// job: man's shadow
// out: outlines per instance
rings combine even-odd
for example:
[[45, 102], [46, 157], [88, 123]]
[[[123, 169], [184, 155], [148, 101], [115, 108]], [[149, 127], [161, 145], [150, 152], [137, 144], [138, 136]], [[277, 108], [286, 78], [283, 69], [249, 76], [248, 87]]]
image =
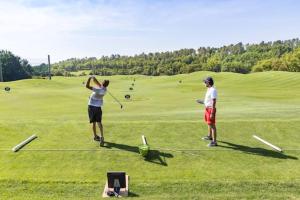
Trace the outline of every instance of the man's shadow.
[[219, 141], [217, 142], [222, 143], [228, 145], [228, 146], [221, 145], [217, 145], [220, 147], [227, 148], [240, 151], [249, 154], [263, 156], [267, 157], [271, 157], [281, 159], [289, 159], [298, 160], [298, 158], [293, 156], [286, 155], [282, 153], [266, 149], [262, 148], [251, 147], [237, 144], [232, 143], [224, 141]]
[[[157, 150], [150, 150], [147, 156], [146, 158], [145, 156], [145, 160], [152, 163], [159, 164], [165, 166], [167, 166], [166, 158], [173, 158], [173, 155], [169, 153], [162, 152]], [[103, 147], [111, 149], [112, 148], [114, 148], [131, 152], [139, 154], [139, 148], [136, 146], [131, 146], [124, 144], [120, 144], [109, 142], [105, 142], [105, 144]]]

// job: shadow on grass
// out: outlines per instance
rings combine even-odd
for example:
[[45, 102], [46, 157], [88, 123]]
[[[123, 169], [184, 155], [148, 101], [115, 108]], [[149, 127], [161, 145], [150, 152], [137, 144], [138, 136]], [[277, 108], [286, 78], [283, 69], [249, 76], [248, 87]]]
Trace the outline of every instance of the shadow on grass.
[[298, 158], [293, 156], [286, 155], [282, 153], [266, 149], [262, 148], [255, 148], [247, 146], [236, 144], [224, 141], [219, 141], [217, 142], [222, 143], [228, 145], [228, 146], [221, 145], [217, 145], [220, 147], [227, 148], [240, 151], [249, 154], [257, 155], [261, 156], [270, 157], [282, 159], [289, 159], [298, 160]]
[[[150, 150], [147, 157], [144, 160], [152, 163], [159, 164], [165, 166], [167, 166], [166, 158], [173, 158], [173, 155], [169, 153], [162, 152], [157, 150]], [[135, 153], [139, 154], [139, 148], [136, 146], [131, 146], [123, 144], [119, 144], [110, 142], [105, 142], [104, 148], [114, 148], [118, 149]]]
[[131, 197], [139, 197], [139, 195], [130, 191], [129, 190], [128, 196]]
[[173, 158], [173, 155], [169, 153], [162, 152], [157, 150], [150, 150], [149, 154], [148, 155], [145, 159], [146, 161], [167, 166], [166, 158]]

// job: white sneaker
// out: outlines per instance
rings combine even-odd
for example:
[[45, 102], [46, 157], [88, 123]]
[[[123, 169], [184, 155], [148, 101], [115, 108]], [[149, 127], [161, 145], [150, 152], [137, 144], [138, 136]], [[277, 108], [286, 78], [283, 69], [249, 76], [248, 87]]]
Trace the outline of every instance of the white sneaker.
[[217, 143], [218, 142], [214, 142], [212, 141], [206, 146], [210, 147], [214, 147], [218, 146]]

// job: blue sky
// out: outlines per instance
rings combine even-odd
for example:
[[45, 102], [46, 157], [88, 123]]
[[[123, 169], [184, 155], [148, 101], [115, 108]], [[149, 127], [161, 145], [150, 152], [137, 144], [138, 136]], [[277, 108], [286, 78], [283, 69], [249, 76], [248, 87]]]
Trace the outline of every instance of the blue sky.
[[296, 0], [177, 0], [46, 0], [18, 0], [4, 1], [0, 0], [0, 49], [9, 50], [34, 64], [47, 61], [47, 55], [50, 54], [53, 62], [73, 57], [99, 57], [112, 54], [131, 55], [142, 53], [168, 51], [184, 48], [197, 48], [201, 46], [220, 46], [238, 42], [249, 43], [257, 43], [263, 41], [283, 40], [299, 37], [300, 31], [300, 1]]

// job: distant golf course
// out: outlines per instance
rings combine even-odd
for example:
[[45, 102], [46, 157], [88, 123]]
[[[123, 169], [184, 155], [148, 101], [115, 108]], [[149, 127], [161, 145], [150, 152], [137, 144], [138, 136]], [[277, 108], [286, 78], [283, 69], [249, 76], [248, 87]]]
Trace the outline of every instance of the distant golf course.
[[[125, 171], [130, 177], [130, 198], [139, 199], [300, 199], [300, 73], [284, 72], [265, 72], [248, 74], [198, 72], [190, 74], [152, 77], [142, 75], [97, 77], [98, 80], [110, 79], [108, 90], [123, 104], [123, 108], [109, 95], [104, 96], [103, 119], [104, 131], [106, 143], [104, 147], [100, 147], [93, 139], [87, 113], [87, 104], [90, 91], [86, 89], [84, 84], [88, 77], [55, 77], [51, 80], [41, 79], [32, 79], [0, 83], [0, 199], [83, 199], [101, 199], [107, 171]], [[218, 91], [217, 112], [218, 147], [208, 148], [208, 142], [200, 139], [207, 134], [207, 126], [203, 120], [203, 105], [197, 104], [195, 99], [203, 99], [206, 91], [201, 79], [209, 75], [213, 77]], [[145, 135], [152, 151], [150, 157], [145, 159], [139, 155], [138, 146], [142, 143], [141, 135]], [[35, 133], [39, 137], [16, 153], [10, 151], [13, 147]], [[283, 149], [283, 154], [274, 150], [253, 138], [254, 134]], [[131, 95], [129, 101], [123, 97], [127, 94]], [[7, 86], [12, 89], [8, 92], [3, 89]]]

